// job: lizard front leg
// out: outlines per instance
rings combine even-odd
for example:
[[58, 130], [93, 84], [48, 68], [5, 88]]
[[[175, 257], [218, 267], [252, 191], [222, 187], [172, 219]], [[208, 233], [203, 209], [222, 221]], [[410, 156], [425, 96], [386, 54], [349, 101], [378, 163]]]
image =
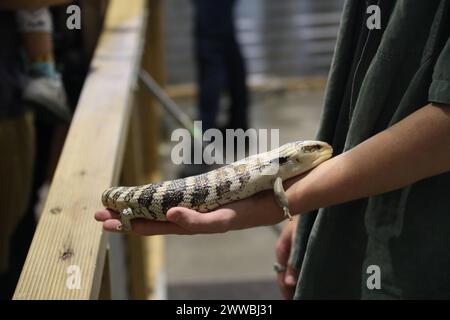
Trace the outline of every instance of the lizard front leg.
[[131, 223], [131, 219], [135, 216], [131, 208], [126, 208], [120, 212], [120, 216], [121, 224], [116, 228], [120, 231], [125, 232], [129, 232], [132, 230]]
[[132, 231], [131, 220], [137, 218], [141, 218], [153, 220], [158, 220], [156, 214], [152, 212], [148, 209], [144, 207], [136, 206], [138, 207], [132, 206], [130, 206], [120, 212], [120, 216], [121, 224], [117, 229], [124, 232], [128, 232]]
[[282, 209], [284, 213], [285, 217], [292, 221], [293, 219], [290, 213], [289, 208], [288, 200], [283, 186], [283, 182], [281, 178], [282, 177], [277, 177], [274, 182], [274, 186], [273, 187], [274, 191], [275, 199], [277, 203]]

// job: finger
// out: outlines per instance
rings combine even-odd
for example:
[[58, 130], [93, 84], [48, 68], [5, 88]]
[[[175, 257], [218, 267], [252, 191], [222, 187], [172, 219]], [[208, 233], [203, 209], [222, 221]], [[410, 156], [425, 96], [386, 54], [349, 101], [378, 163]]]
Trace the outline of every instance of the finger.
[[292, 300], [294, 297], [296, 285], [297, 284], [296, 282], [292, 282], [288, 284], [286, 282], [287, 271], [278, 274], [278, 279], [277, 277], [278, 284], [280, 288], [281, 294], [285, 300]]
[[[290, 230], [289, 225], [286, 225], [283, 230], [280, 236], [276, 246], [276, 258], [278, 263], [283, 266], [287, 266], [289, 259], [291, 248], [291, 241]], [[277, 275], [277, 282], [280, 289], [282, 295], [285, 299], [289, 299], [292, 295], [291, 291], [292, 291], [291, 287], [287, 286], [285, 282], [286, 272], [279, 272]]]
[[298, 275], [299, 275], [299, 271], [291, 267], [293, 266], [287, 264], [287, 268], [286, 272], [281, 272], [277, 274], [277, 282], [279, 286], [282, 295], [284, 299], [291, 300], [293, 299], [297, 283]]
[[297, 283], [300, 271], [299, 269], [295, 269], [292, 265], [292, 255], [293, 253], [292, 246], [295, 242], [297, 224], [297, 220], [293, 225], [294, 226], [290, 236], [291, 239], [290, 244], [291, 242], [291, 247], [289, 251], [289, 254], [287, 270], [285, 280], [286, 286], [295, 288], [295, 287]]
[[105, 220], [101, 220], [99, 221], [103, 221], [103, 228], [105, 231], [112, 232], [118, 232], [116, 233], [122, 232], [117, 228], [122, 225], [121, 224], [120, 220], [114, 219], [109, 219]]
[[97, 211], [94, 216], [97, 221], [105, 221], [109, 219], [120, 219], [120, 214], [112, 210], [108, 209], [104, 209]]
[[284, 299], [291, 300], [293, 299], [297, 283], [298, 275], [299, 275], [299, 271], [295, 269], [290, 265], [288, 265], [287, 268], [286, 272], [282, 272], [278, 273], [277, 278], [277, 282], [279, 286], [282, 295]]
[[284, 280], [285, 284], [290, 287], [294, 287], [296, 286], [299, 274], [299, 270], [298, 269], [294, 269], [290, 264], [287, 267], [287, 269]]
[[285, 272], [281, 272], [277, 273], [277, 283], [281, 293], [284, 299], [288, 299], [289, 294], [288, 293], [287, 288], [284, 282], [285, 274]]
[[[287, 267], [287, 271], [279, 273], [277, 277], [277, 282], [279, 286], [281, 294], [282, 294], [283, 298], [287, 300], [291, 300], [293, 299], [296, 287], [296, 281], [292, 281], [288, 283], [286, 281], [286, 277], [289, 275], [288, 271], [291, 268]], [[290, 276], [292, 276], [292, 273], [290, 273]]]
[[206, 213], [202, 213], [186, 208], [180, 207], [176, 207], [170, 209], [166, 214], [168, 221], [172, 222], [184, 229], [192, 232], [193, 233], [220, 233], [228, 231], [229, 222], [233, 215], [233, 210], [229, 209], [221, 209]]
[[284, 232], [282, 232], [276, 246], [276, 252], [277, 262], [281, 264], [282, 265], [287, 265], [289, 258], [290, 254], [291, 246], [290, 236]]

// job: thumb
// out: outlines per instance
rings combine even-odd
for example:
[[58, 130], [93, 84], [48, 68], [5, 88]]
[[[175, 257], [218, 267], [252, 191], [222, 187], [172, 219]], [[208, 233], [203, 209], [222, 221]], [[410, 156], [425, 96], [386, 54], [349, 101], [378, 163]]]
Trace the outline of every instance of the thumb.
[[213, 233], [224, 232], [226, 228], [229, 215], [221, 211], [217, 211], [206, 213], [201, 213], [194, 210], [182, 207], [174, 207], [168, 211], [166, 216], [168, 221], [174, 223], [192, 233], [200, 233], [204, 234]]
[[198, 213], [195, 211], [187, 208], [179, 207], [175, 207], [177, 208], [172, 208], [167, 212], [166, 216], [168, 221], [176, 224], [184, 228], [189, 230], [195, 222], [196, 218], [195, 215]]

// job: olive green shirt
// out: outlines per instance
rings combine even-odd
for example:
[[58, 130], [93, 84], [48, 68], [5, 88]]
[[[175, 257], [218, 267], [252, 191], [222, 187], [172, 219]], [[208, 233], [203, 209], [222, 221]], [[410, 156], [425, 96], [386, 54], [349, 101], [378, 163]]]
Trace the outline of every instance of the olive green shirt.
[[[376, 196], [325, 208], [302, 215], [298, 228], [292, 263], [301, 270], [295, 296], [298, 299], [383, 299], [450, 298], [450, 172], [425, 179], [405, 188]], [[367, 7], [377, 1], [350, 0], [345, 4], [335, 52], [327, 86], [324, 108], [317, 138], [332, 144], [336, 155], [352, 148], [377, 133], [389, 127], [430, 102], [450, 104], [450, 1], [441, 0], [413, 1], [403, 1], [379, 0], [378, 4], [381, 10], [381, 29], [369, 30], [365, 23], [371, 14], [366, 13]], [[378, 266], [380, 271], [380, 289], [369, 287], [367, 281], [374, 285], [372, 276], [376, 273], [368, 266]]]

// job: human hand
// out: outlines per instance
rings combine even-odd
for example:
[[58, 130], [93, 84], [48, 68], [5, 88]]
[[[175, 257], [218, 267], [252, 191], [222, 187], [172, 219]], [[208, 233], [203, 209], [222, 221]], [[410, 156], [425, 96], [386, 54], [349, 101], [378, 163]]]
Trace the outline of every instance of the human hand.
[[286, 268], [286, 270], [278, 273], [277, 277], [277, 281], [281, 292], [284, 298], [288, 300], [292, 300], [294, 295], [296, 285], [299, 274], [299, 270], [293, 268], [291, 263], [291, 259], [292, 247], [295, 240], [296, 230], [298, 222], [298, 216], [295, 216], [293, 221], [287, 222], [282, 231], [277, 242], [276, 249], [276, 253], [277, 263], [281, 266]]
[[[229, 231], [267, 225], [272, 225], [280, 222], [285, 218], [282, 210], [276, 203], [272, 191], [265, 191], [248, 198], [228, 204], [208, 213], [200, 213], [194, 210], [181, 207], [176, 207], [169, 209], [166, 216], [168, 221], [156, 221], [145, 219], [136, 219], [132, 220], [132, 232], [141, 235], [186, 234], [198, 234], [221, 233]], [[117, 226], [120, 226], [120, 216], [118, 213], [108, 209], [105, 209], [95, 212], [95, 220], [103, 222], [104, 231], [118, 232]]]

